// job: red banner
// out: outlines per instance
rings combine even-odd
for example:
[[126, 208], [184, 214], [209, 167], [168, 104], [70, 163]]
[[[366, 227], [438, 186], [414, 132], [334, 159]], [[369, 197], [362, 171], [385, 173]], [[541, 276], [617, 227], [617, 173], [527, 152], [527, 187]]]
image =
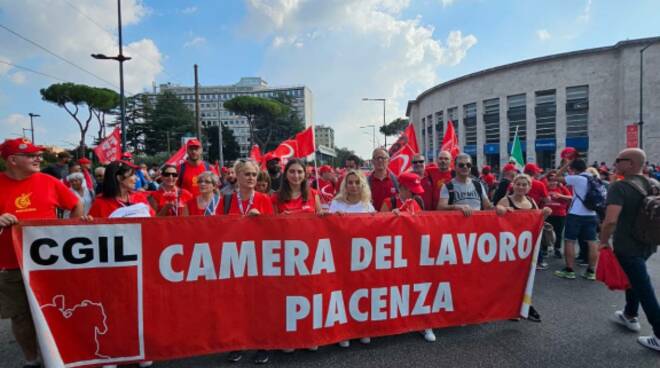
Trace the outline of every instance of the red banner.
[[187, 149], [186, 145], [182, 145], [180, 149], [171, 156], [165, 163], [165, 164], [174, 165], [178, 167], [180, 165], [187, 159]]
[[93, 150], [99, 160], [101, 164], [105, 165], [113, 161], [120, 160], [121, 158], [121, 134], [119, 128], [115, 128], [112, 133], [108, 136], [96, 146]]
[[637, 124], [631, 124], [626, 126], [626, 147], [629, 148], [635, 148], [639, 147], [639, 125]]
[[539, 211], [523, 211], [499, 217], [492, 212], [479, 212], [466, 219], [461, 213], [427, 213], [396, 216], [392, 214], [327, 216], [301, 215], [249, 218], [232, 216], [101, 220], [86, 225], [74, 220], [26, 222], [13, 228], [14, 244], [23, 272], [46, 366], [79, 366], [149, 360], [164, 360], [231, 350], [296, 348], [328, 344], [351, 338], [397, 334], [429, 328], [473, 324], [526, 315], [531, 297], [542, 217]]

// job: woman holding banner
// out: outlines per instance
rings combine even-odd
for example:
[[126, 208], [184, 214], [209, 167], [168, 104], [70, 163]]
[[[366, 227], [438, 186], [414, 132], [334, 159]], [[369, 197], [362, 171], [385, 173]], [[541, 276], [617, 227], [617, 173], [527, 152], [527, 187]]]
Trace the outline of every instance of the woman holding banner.
[[[527, 195], [531, 189], [532, 179], [528, 174], [518, 174], [512, 179], [513, 193], [514, 194], [506, 196], [499, 201], [497, 205], [499, 211], [503, 212], [507, 211], [526, 210], [538, 209], [538, 207], [534, 200]], [[540, 316], [539, 314], [532, 305], [530, 305], [528, 317], [528, 320], [534, 322], [541, 322]], [[553, 211], [549, 208], [546, 207], [542, 210], [544, 218], [547, 218]]]
[[311, 213], [321, 213], [321, 206], [319, 197], [316, 191], [310, 188], [306, 177], [305, 164], [299, 159], [295, 158], [288, 161], [284, 171], [280, 188], [271, 198], [274, 210], [276, 214]]
[[103, 192], [95, 199], [89, 212], [90, 216], [99, 218], [118, 217], [153, 217], [155, 213], [150, 206], [143, 192], [134, 192], [135, 184], [136, 180], [135, 171], [137, 167], [125, 161], [114, 161], [106, 167], [103, 183]]
[[189, 200], [183, 210], [183, 216], [211, 216], [215, 215], [219, 205], [220, 199], [215, 189], [218, 183], [218, 178], [212, 171], [205, 171], [197, 176], [197, 182], [199, 190], [199, 195]]
[[176, 165], [166, 164], [161, 170], [161, 175], [162, 181], [159, 189], [153, 192], [148, 198], [151, 205], [157, 214], [157, 216], [181, 216], [185, 207], [187, 202], [192, 198], [192, 194], [188, 191], [177, 187], [178, 172]]
[[[374, 213], [376, 212], [371, 202], [371, 192], [367, 180], [361, 171], [351, 169], [346, 174], [343, 181], [341, 182], [339, 192], [332, 201], [329, 208], [329, 212], [338, 214], [349, 213]], [[346, 348], [350, 346], [350, 340], [344, 340], [339, 343], [340, 347]], [[370, 337], [361, 337], [360, 342], [368, 345], [371, 341]]]

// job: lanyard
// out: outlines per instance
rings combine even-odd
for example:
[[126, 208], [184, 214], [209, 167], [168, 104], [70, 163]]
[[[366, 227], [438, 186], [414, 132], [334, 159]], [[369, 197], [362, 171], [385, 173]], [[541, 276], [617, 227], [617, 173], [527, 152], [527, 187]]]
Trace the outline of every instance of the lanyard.
[[212, 199], [209, 203], [205, 210], [204, 215], [207, 216], [211, 216], [215, 214], [219, 199], [219, 195], [214, 195]]
[[243, 202], [241, 197], [240, 190], [238, 190], [237, 192], [236, 190], [237, 199], [239, 210], [241, 214], [246, 215], [249, 211], [251, 208], [253, 204], [255, 193], [255, 191], [252, 191], [252, 192], [249, 199], [247, 207], [244, 211], [243, 206]]

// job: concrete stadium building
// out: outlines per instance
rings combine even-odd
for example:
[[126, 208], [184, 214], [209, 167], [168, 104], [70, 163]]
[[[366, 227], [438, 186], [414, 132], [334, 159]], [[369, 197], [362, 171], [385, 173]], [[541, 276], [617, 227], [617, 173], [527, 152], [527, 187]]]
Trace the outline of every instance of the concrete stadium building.
[[557, 167], [561, 150], [568, 146], [575, 147], [590, 161], [605, 161], [609, 165], [619, 151], [635, 140], [626, 139], [627, 126], [631, 125], [629, 134], [639, 127], [640, 115], [640, 58], [643, 62], [642, 86], [643, 90], [643, 131], [642, 144], [651, 162], [660, 162], [660, 37], [622, 41], [612, 46], [569, 52], [526, 60], [484, 70], [457, 78], [430, 88], [408, 103], [406, 114], [415, 125], [420, 147], [427, 157], [437, 157], [448, 119], [454, 123], [462, 151], [471, 155], [478, 164], [500, 167], [508, 160], [511, 144], [517, 129], [528, 162], [536, 162], [544, 168]]

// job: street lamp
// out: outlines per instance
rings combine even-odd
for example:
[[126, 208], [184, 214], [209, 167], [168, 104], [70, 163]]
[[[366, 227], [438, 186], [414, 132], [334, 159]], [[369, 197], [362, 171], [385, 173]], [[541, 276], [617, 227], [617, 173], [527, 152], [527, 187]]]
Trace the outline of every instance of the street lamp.
[[123, 62], [132, 59], [123, 55], [122, 36], [121, 6], [121, 0], [117, 0], [118, 10], [118, 28], [119, 54], [116, 56], [107, 56], [103, 54], [90, 54], [94, 59], [105, 60], [115, 60], [119, 62], [120, 86], [120, 121], [121, 129], [122, 151], [126, 152], [126, 117], [124, 91]]
[[28, 114], [30, 118], [30, 124], [31, 138], [32, 143], [35, 144], [34, 131], [33, 118], [37, 117], [41, 117], [40, 116], [39, 114], [30, 113]]
[[371, 128], [372, 130], [372, 143], [373, 149], [374, 151], [376, 147], [375, 138], [375, 130], [376, 126], [374, 124], [370, 124], [370, 125], [361, 126], [358, 128], [362, 129]]
[[639, 128], [639, 143], [640, 149], [643, 149], [643, 123], [644, 125], [643, 118], [643, 52], [653, 44], [651, 43], [643, 47], [640, 51], [640, 82], [639, 89], [640, 93], [639, 106], [639, 124], [638, 122]]
[[[362, 98], [363, 101], [381, 101], [383, 104], [383, 127], [385, 127], [386, 123], [386, 99], [384, 98]], [[385, 134], [384, 136], [384, 145], [386, 149], [387, 147], [387, 139]]]

